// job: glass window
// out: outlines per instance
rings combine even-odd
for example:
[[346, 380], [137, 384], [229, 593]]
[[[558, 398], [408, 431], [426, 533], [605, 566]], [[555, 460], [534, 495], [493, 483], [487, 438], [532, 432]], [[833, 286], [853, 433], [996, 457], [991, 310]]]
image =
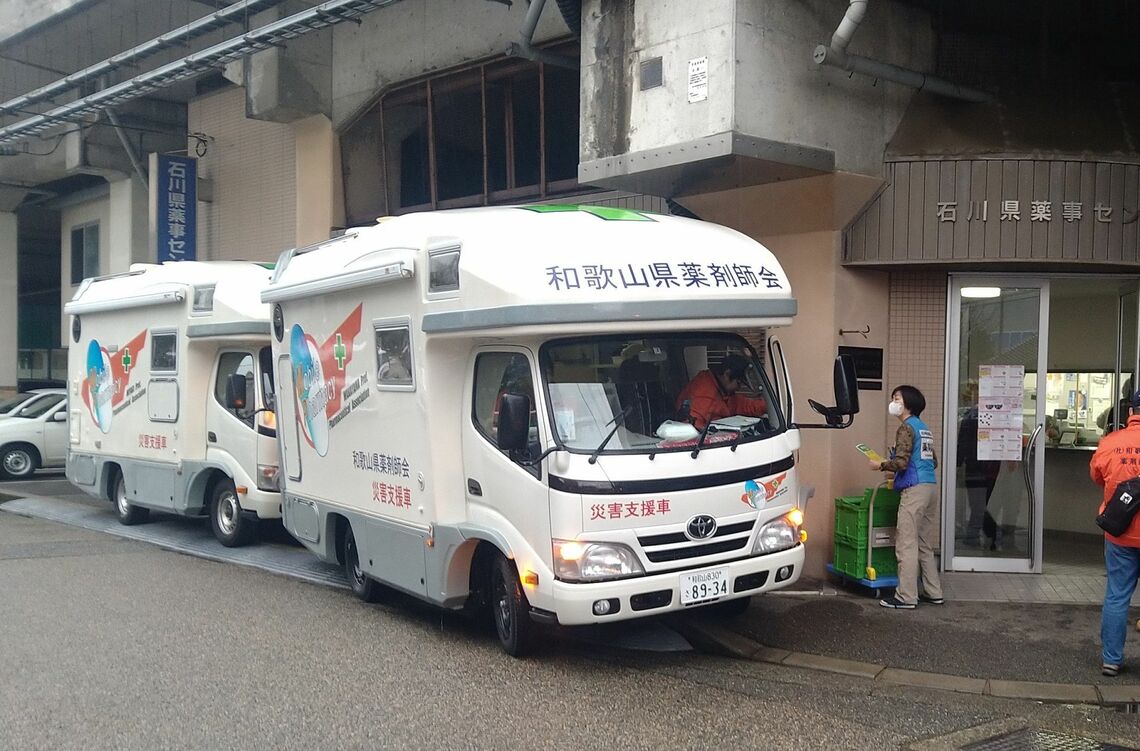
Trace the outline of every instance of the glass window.
[[12, 411], [13, 409], [30, 400], [34, 395], [30, 393], [20, 393], [6, 400], [0, 401], [0, 414], [6, 414]]
[[99, 226], [97, 222], [80, 227], [72, 228], [71, 233], [71, 281], [73, 285], [78, 284], [85, 278], [99, 276]]
[[228, 409], [226, 402], [226, 386], [230, 375], [244, 375], [246, 384], [244, 408], [237, 411], [237, 416], [242, 419], [248, 421], [256, 407], [256, 375], [254, 371], [254, 360], [252, 354], [245, 352], [227, 352], [220, 355], [215, 386], [215, 397], [219, 404]]
[[377, 360], [377, 382], [380, 387], [391, 386], [414, 387], [412, 355], [410, 349], [410, 329], [406, 326], [375, 329], [375, 336]]
[[194, 294], [192, 312], [208, 312], [213, 310], [214, 295], [215, 287], [212, 285], [208, 286], [194, 288]]
[[35, 418], [43, 415], [58, 405], [65, 399], [65, 395], [61, 394], [50, 394], [37, 399], [28, 405], [15, 412], [17, 417], [28, 418]]
[[699, 440], [700, 429], [711, 423], [702, 446], [730, 445], [750, 441], [783, 430], [784, 424], [768, 382], [751, 347], [742, 338], [729, 334], [666, 334], [648, 337], [616, 336], [554, 341], [542, 347], [542, 363], [557, 441], [567, 449], [592, 452], [606, 439], [604, 451], [656, 451], [693, 448]]
[[460, 257], [460, 249], [448, 249], [429, 252], [429, 293], [455, 291], [459, 289], [459, 275], [458, 268]]
[[531, 409], [530, 425], [533, 442], [537, 442], [537, 424], [533, 383], [530, 364], [526, 356], [520, 353], [495, 352], [481, 354], [476, 358], [474, 386], [473, 419], [480, 432], [497, 446], [497, 436], [499, 407], [504, 394], [514, 394], [526, 396], [530, 399]]
[[161, 372], [177, 372], [177, 338], [176, 334], [152, 334], [152, 351], [151, 370]]
[[431, 198], [428, 141], [428, 123], [427, 92], [425, 83], [411, 87], [384, 98], [382, 114], [384, 135], [383, 158], [386, 170], [390, 212], [400, 208], [431, 204]]

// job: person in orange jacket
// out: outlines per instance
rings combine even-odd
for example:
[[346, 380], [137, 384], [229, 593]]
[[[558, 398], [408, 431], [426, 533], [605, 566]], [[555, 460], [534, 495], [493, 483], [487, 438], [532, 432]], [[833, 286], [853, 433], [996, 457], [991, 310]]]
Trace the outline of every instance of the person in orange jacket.
[[[1102, 660], [1102, 675], [1113, 677], [1120, 672], [1128, 622], [1128, 608], [1140, 576], [1140, 513], [1133, 517], [1129, 527], [1121, 536], [1115, 536], [1105, 533], [1105, 560], [1107, 579], [1101, 620]], [[1119, 484], [1140, 476], [1140, 391], [1131, 394], [1129, 416], [1125, 427], [1102, 437], [1090, 462], [1090, 476], [1095, 483], [1103, 488], [1103, 498], [1099, 508], [1102, 513]]]
[[711, 421], [734, 415], [762, 417], [767, 414], [766, 401], [762, 398], [754, 398], [735, 393], [745, 381], [745, 375], [749, 366], [748, 359], [740, 355], [733, 354], [725, 357], [723, 361], [699, 372], [681, 392], [676, 401], [676, 406], [679, 411], [685, 402], [689, 401], [689, 418], [695, 427], [702, 429]]

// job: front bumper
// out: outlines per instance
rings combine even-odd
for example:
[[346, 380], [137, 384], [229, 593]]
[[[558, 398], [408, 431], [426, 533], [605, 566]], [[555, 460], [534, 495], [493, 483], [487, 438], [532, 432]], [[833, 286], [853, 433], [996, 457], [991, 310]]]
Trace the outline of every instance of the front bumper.
[[[805, 557], [805, 545], [799, 544], [785, 551], [723, 563], [714, 563], [689, 569], [608, 582], [578, 584], [555, 581], [549, 606], [558, 623], [564, 625], [580, 625], [629, 619], [690, 609], [786, 587], [796, 582], [801, 574]], [[679, 591], [681, 574], [722, 567], [728, 568], [729, 594], [718, 599], [692, 605], [682, 605]], [[600, 616], [593, 614], [593, 603], [603, 599], [616, 599], [620, 605], [616, 612]], [[792, 575], [782, 581], [776, 582], [777, 571], [786, 566], [792, 566]]]

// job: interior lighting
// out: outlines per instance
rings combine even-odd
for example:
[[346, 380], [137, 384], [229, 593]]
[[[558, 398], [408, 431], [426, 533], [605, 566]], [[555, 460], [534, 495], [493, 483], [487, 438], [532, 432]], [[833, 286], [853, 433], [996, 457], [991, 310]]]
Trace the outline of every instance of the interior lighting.
[[961, 297], [973, 299], [992, 298], [1001, 296], [1001, 287], [963, 287], [961, 290]]

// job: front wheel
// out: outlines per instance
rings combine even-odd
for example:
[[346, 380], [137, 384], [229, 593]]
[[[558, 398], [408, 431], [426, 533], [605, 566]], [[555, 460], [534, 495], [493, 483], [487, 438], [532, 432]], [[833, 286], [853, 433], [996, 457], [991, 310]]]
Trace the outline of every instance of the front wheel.
[[130, 526], [144, 522], [149, 516], [149, 509], [131, 504], [127, 499], [127, 494], [125, 486], [125, 480], [121, 472], [116, 475], [114, 490], [114, 500], [119, 521], [122, 525]]
[[522, 587], [515, 564], [501, 555], [491, 569], [491, 601], [492, 615], [501, 645], [508, 654], [515, 657], [525, 656], [532, 650], [535, 639], [536, 626], [530, 617], [530, 606]]
[[210, 511], [211, 526], [214, 534], [220, 543], [227, 547], [236, 547], [249, 543], [254, 534], [256, 521], [243, 514], [234, 484], [228, 477], [216, 482], [211, 502]]
[[364, 602], [373, 603], [379, 602], [383, 597], [382, 585], [365, 574], [360, 565], [358, 550], [353, 532], [350, 525], [345, 532], [343, 547], [343, 558], [346, 577], [354, 594]]
[[35, 453], [29, 447], [21, 445], [7, 446], [0, 455], [0, 475], [13, 480], [25, 479], [32, 476], [38, 465], [38, 459]]

